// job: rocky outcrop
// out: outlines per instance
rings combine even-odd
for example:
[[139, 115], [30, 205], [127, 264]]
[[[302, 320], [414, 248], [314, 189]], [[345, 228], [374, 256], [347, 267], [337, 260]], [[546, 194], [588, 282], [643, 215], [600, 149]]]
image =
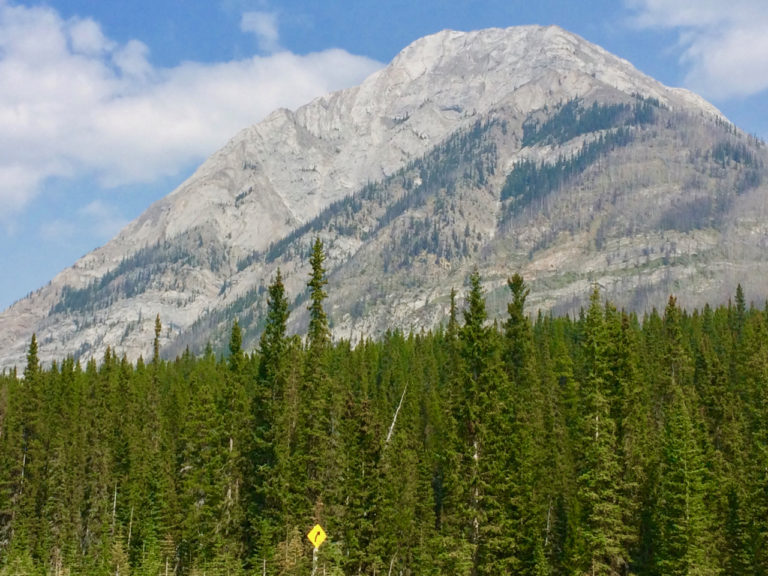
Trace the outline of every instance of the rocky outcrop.
[[[764, 145], [736, 131], [715, 108], [691, 92], [665, 87], [609, 53], [557, 27], [524, 27], [466, 32], [447, 31], [418, 40], [360, 86], [322, 97], [295, 111], [277, 110], [262, 122], [239, 133], [177, 189], [153, 205], [109, 242], [0, 315], [0, 366], [22, 365], [27, 341], [35, 331], [45, 360], [71, 355], [100, 357], [108, 346], [134, 359], [150, 351], [158, 313], [165, 327], [162, 338], [168, 354], [218, 338], [235, 314], [246, 320], [251, 339], [257, 336], [265, 289], [278, 264], [286, 275], [290, 295], [300, 303], [306, 271], [305, 251], [311, 236], [319, 234], [328, 244], [332, 319], [336, 336], [374, 335], [386, 329], [430, 327], [442, 319], [451, 286], [460, 287], [468, 270], [477, 265], [486, 279], [492, 307], [504, 309], [504, 278], [515, 269], [524, 272], [533, 286], [532, 305], [570, 311], [597, 281], [636, 310], [663, 303], [659, 295], [671, 289], [696, 297], [721, 297], [766, 268], [759, 245], [765, 241]], [[510, 191], [510, 173], [553, 165], [590, 152], [573, 174], [534, 194]], [[531, 137], [557, 119], [582, 123], [580, 129]], [[592, 106], [616, 117], [596, 121], [588, 114]], [[294, 329], [301, 332], [301, 304], [293, 315]]]

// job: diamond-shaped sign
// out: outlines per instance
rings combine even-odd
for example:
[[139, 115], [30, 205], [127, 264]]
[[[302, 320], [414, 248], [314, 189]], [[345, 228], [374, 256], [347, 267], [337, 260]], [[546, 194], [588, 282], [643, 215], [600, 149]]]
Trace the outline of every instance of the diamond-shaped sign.
[[327, 536], [325, 532], [321, 526], [317, 523], [307, 535], [308, 538], [315, 548], [319, 548], [320, 546], [325, 540]]

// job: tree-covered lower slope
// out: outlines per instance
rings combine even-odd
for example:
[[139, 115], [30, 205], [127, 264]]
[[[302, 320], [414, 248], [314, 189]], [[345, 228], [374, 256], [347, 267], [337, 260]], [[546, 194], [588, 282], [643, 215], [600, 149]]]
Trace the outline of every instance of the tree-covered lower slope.
[[452, 296], [450, 322], [438, 331], [408, 335], [392, 331], [379, 340], [332, 343], [323, 304], [327, 296], [322, 244], [314, 242], [308, 288], [309, 332], [305, 341], [285, 335], [289, 309], [281, 274], [269, 287], [267, 324], [256, 352], [243, 350], [240, 325], [233, 324], [227, 358], [184, 354], [170, 362], [159, 358], [157, 341], [163, 327], [157, 319], [155, 357], [132, 364], [110, 353], [84, 366], [68, 358], [43, 370], [33, 338], [24, 375], [4, 373], [0, 378], [0, 574], [302, 574], [312, 573], [312, 546], [305, 535], [318, 522], [329, 533], [317, 556], [317, 574], [638, 574], [768, 574], [768, 310], [746, 306], [740, 288], [732, 305], [687, 312], [671, 297], [665, 310], [639, 318], [616, 309], [596, 292], [578, 317], [525, 316], [528, 288], [518, 274], [509, 279], [508, 317], [501, 323], [489, 325], [480, 274], [472, 273], [463, 305]]

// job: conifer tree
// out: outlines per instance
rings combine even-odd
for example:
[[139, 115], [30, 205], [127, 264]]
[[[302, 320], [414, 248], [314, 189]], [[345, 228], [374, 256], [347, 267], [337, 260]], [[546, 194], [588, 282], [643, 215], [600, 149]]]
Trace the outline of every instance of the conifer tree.
[[673, 575], [694, 573], [705, 574], [713, 573], [713, 564], [709, 515], [704, 503], [707, 489], [705, 465], [701, 438], [692, 407], [698, 405], [698, 396], [692, 384], [693, 371], [689, 354], [684, 339], [682, 310], [677, 306], [676, 297], [670, 296], [664, 315], [665, 347], [665, 363], [667, 368], [663, 374], [663, 389], [665, 407], [657, 510], [660, 539], [656, 562], [661, 573]]
[[312, 356], [318, 355], [330, 343], [330, 334], [327, 316], [323, 307], [323, 303], [327, 296], [324, 288], [327, 284], [324, 265], [325, 257], [322, 241], [317, 237], [314, 243], [310, 261], [311, 271], [307, 285], [310, 290], [310, 302], [308, 306], [310, 317], [308, 331], [308, 347]]
[[[520, 274], [515, 273], [507, 282], [513, 300], [507, 305], [508, 315], [504, 325], [504, 349], [505, 363], [512, 392], [499, 402], [509, 408], [503, 422], [494, 427], [509, 428], [506, 441], [509, 457], [507, 476], [511, 477], [509, 498], [511, 514], [523, 533], [514, 544], [516, 548], [515, 554], [522, 570], [532, 573], [550, 570], [546, 557], [550, 538], [546, 518], [550, 518], [555, 489], [547, 490], [542, 489], [555, 472], [551, 467], [555, 457], [549, 446], [558, 408], [550, 403], [556, 398], [556, 389], [545, 390], [552, 382], [537, 371], [537, 357], [534, 353], [534, 338], [531, 323], [524, 310], [529, 290]], [[548, 357], [548, 352], [541, 350], [544, 357]]]
[[324, 502], [324, 488], [331, 485], [332, 480], [328, 475], [340, 471], [333, 460], [341, 454], [333, 450], [337, 430], [335, 426], [333, 408], [334, 395], [333, 382], [328, 371], [328, 355], [330, 343], [330, 331], [323, 303], [327, 296], [324, 288], [327, 284], [324, 265], [325, 257], [322, 241], [316, 237], [310, 259], [311, 270], [307, 284], [310, 291], [309, 316], [305, 370], [300, 393], [300, 415], [298, 433], [301, 437], [297, 446], [299, 459], [304, 463], [302, 474], [306, 480], [304, 491], [306, 516], [311, 513], [317, 523], [323, 519]]
[[450, 301], [449, 316], [446, 335], [449, 340], [453, 340], [458, 334], [458, 324], [457, 315], [456, 298], [457, 294], [455, 288], [452, 288], [450, 294]]
[[505, 323], [505, 334], [507, 342], [507, 362], [512, 381], [519, 386], [522, 379], [529, 379], [533, 376], [530, 372], [526, 373], [526, 368], [531, 369], [531, 349], [532, 343], [529, 323], [524, 311], [525, 301], [530, 291], [526, 285], [521, 275], [515, 273], [508, 281], [508, 286], [512, 294], [512, 301], [507, 305], [508, 317]]
[[245, 455], [249, 449], [251, 423], [247, 387], [252, 376], [248, 371], [248, 359], [242, 348], [242, 331], [236, 319], [232, 326], [229, 345], [228, 371], [226, 375], [226, 382], [221, 397], [222, 430], [225, 442], [222, 447], [224, 466], [220, 473], [225, 484], [219, 509], [220, 521], [219, 530], [224, 538], [224, 544], [217, 549], [217, 561], [228, 564], [231, 558], [240, 556], [242, 552], [243, 536], [242, 532], [245, 522], [242, 496], [245, 470]]
[[235, 319], [231, 329], [230, 338], [228, 346], [229, 352], [229, 358], [228, 358], [230, 370], [234, 373], [239, 374], [244, 368], [244, 353], [242, 349], [242, 330], [237, 319]]
[[459, 334], [463, 367], [465, 413], [461, 422], [465, 443], [462, 461], [462, 476], [467, 487], [465, 492], [467, 499], [465, 503], [466, 535], [473, 546], [473, 572], [486, 574], [514, 571], [516, 567], [514, 555], [514, 537], [506, 503], [511, 493], [509, 482], [509, 447], [505, 446], [510, 434], [509, 400], [507, 386], [501, 366], [498, 339], [486, 324], [487, 314], [480, 276], [476, 268], [469, 278], [470, 288], [464, 313], [464, 323]]
[[473, 571], [478, 561], [477, 548], [480, 536], [480, 526], [482, 522], [480, 504], [480, 459], [485, 456], [481, 454], [481, 411], [484, 404], [481, 399], [482, 375], [487, 361], [489, 340], [485, 323], [487, 316], [479, 272], [475, 269], [469, 277], [470, 288], [463, 313], [464, 321], [459, 334], [462, 376], [462, 414], [458, 421], [462, 443], [459, 462], [461, 467], [458, 479], [465, 485], [461, 492], [465, 499], [458, 511], [462, 519], [462, 536], [471, 544]]
[[42, 389], [44, 375], [41, 369], [38, 354], [37, 336], [33, 333], [27, 352], [27, 363], [23, 373], [25, 377], [16, 390], [17, 396], [11, 399], [16, 417], [10, 420], [18, 429], [9, 431], [16, 439], [15, 454], [11, 457], [12, 475], [11, 501], [14, 509], [11, 516], [11, 536], [17, 549], [26, 549], [33, 553], [37, 552], [36, 547], [38, 526], [35, 517], [35, 510], [38, 504], [40, 486], [44, 478], [40, 477], [44, 469], [41, 437], [42, 433], [42, 410], [45, 400]]
[[25, 381], [31, 382], [36, 378], [40, 371], [40, 366], [38, 356], [38, 347], [36, 334], [33, 334], [30, 341], [27, 354], [27, 363], [24, 372]]
[[162, 330], [162, 325], [159, 313], [158, 313], [155, 320], [154, 330], [153, 353], [153, 364], [157, 365], [160, 360], [160, 337]]
[[661, 535], [656, 560], [660, 574], [675, 576], [691, 574], [714, 574], [709, 556], [713, 551], [708, 544], [708, 530], [704, 500], [705, 491], [704, 480], [705, 469], [703, 459], [689, 411], [687, 399], [678, 385], [671, 389], [671, 397], [665, 420], [659, 500], [657, 510]]
[[280, 268], [268, 290], [268, 308], [266, 325], [259, 341], [260, 356], [254, 393], [251, 399], [251, 409], [252, 429], [250, 439], [248, 471], [248, 515], [251, 528], [251, 548], [263, 558], [267, 556], [270, 547], [274, 542], [279, 516], [284, 504], [280, 500], [280, 483], [275, 474], [277, 462], [276, 440], [277, 412], [284, 402], [286, 382], [286, 369], [288, 304]]
[[270, 289], [269, 317], [258, 355], [244, 352], [238, 326], [231, 334], [229, 356], [218, 361], [210, 348], [199, 360], [188, 351], [174, 361], [129, 362], [109, 349], [99, 361], [89, 360], [84, 371], [73, 358], [41, 366], [36, 339], [29, 346], [26, 370], [0, 374], [0, 574], [123, 574], [310, 574], [312, 553], [305, 535], [314, 522], [322, 523], [330, 538], [319, 554], [318, 574], [508, 574], [768, 575], [768, 311], [735, 304], [686, 313], [671, 297], [663, 316], [651, 311], [642, 322], [593, 296], [580, 318], [539, 316], [533, 325], [523, 312], [525, 287], [521, 279], [511, 282], [512, 304], [503, 326], [489, 325], [479, 274], [470, 276], [463, 326], [455, 317], [446, 329], [409, 336], [393, 330], [380, 340], [330, 343], [330, 335], [312, 359], [310, 341], [284, 335], [288, 307], [279, 273]]
[[287, 345], [287, 321], [289, 316], [288, 303], [285, 293], [285, 289], [280, 269], [278, 268], [273, 282], [268, 289], [268, 308], [265, 328], [259, 340], [260, 361], [259, 366], [259, 378], [270, 385], [274, 391], [275, 380], [280, 375]]
[[595, 289], [592, 293], [584, 327], [584, 369], [581, 389], [582, 415], [582, 435], [579, 480], [579, 498], [583, 514], [583, 535], [584, 545], [583, 570], [594, 575], [611, 575], [623, 573], [628, 562], [624, 547], [627, 531], [623, 522], [619, 491], [620, 483], [620, 467], [617, 457], [616, 423], [612, 417], [608, 388], [610, 375], [609, 354], [610, 343], [607, 336], [604, 313], [600, 301], [599, 291]]

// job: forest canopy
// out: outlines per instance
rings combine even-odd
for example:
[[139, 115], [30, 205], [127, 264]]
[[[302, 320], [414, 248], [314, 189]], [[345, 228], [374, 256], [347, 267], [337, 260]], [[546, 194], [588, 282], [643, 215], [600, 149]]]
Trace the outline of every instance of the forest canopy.
[[450, 321], [438, 331], [415, 334], [391, 332], [380, 340], [332, 341], [323, 307], [326, 286], [321, 242], [313, 248], [309, 299], [310, 331], [305, 339], [287, 335], [288, 304], [279, 272], [269, 289], [269, 317], [257, 351], [242, 350], [242, 330], [234, 322], [227, 357], [182, 355], [171, 362], [161, 358], [156, 345], [153, 358], [132, 363], [109, 350], [99, 362], [69, 359], [41, 368], [33, 338], [23, 376], [14, 372], [0, 375], [0, 574], [311, 574], [313, 553], [306, 532], [319, 523], [329, 536], [316, 555], [323, 574], [768, 574], [768, 310], [746, 305], [741, 287], [729, 305], [688, 312], [671, 296], [665, 309], [639, 316], [618, 310], [594, 291], [588, 308], [575, 317], [526, 316], [527, 285], [518, 274], [510, 277], [508, 314], [502, 323], [488, 323], [481, 277], [473, 272], [462, 304], [452, 295]]

